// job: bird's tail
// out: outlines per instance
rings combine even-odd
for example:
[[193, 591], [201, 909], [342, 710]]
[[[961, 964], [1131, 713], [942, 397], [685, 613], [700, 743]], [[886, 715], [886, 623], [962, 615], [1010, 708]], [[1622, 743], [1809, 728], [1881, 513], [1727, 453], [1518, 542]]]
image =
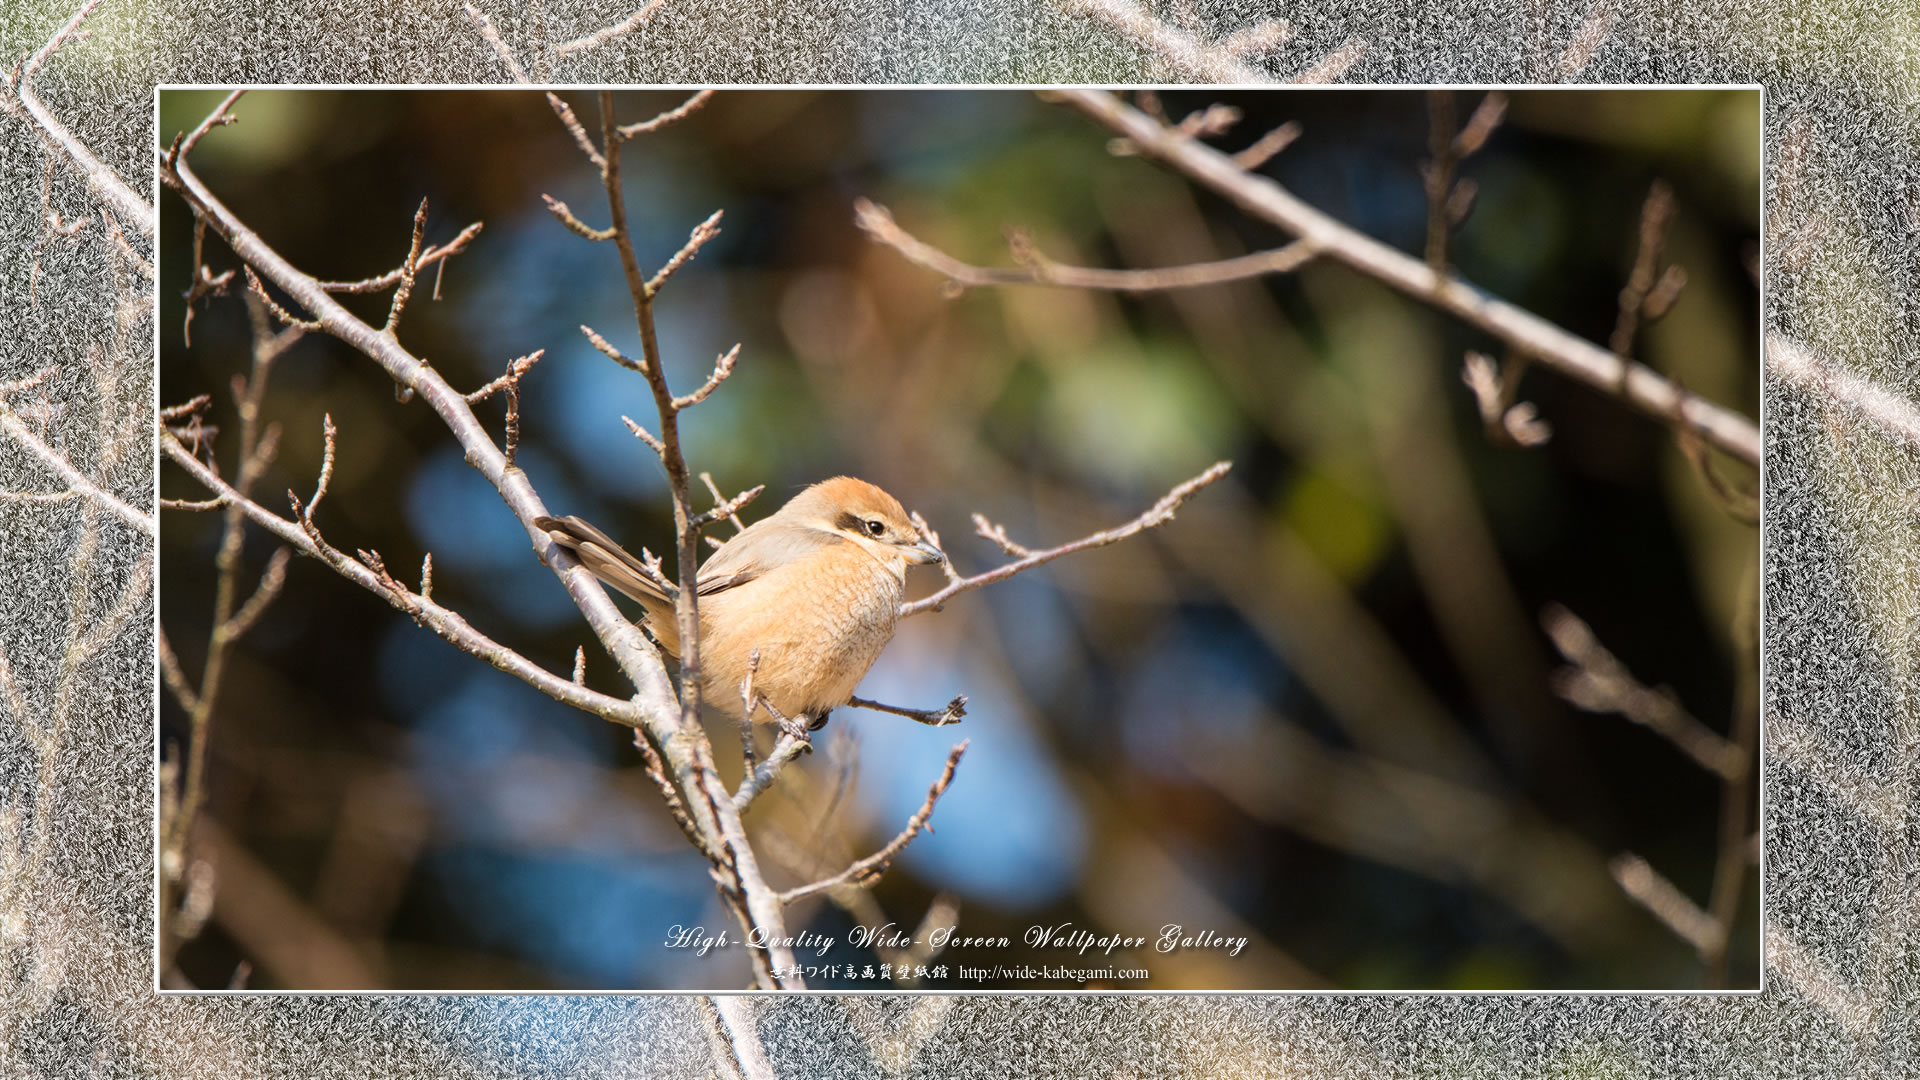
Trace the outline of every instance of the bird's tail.
[[597, 528], [578, 517], [572, 515], [563, 517], [544, 517], [535, 520], [535, 525], [546, 531], [555, 542], [575, 555], [597, 578], [637, 601], [646, 609], [648, 627], [672, 655], [678, 655], [678, 637], [673, 600], [648, 578], [639, 560]]

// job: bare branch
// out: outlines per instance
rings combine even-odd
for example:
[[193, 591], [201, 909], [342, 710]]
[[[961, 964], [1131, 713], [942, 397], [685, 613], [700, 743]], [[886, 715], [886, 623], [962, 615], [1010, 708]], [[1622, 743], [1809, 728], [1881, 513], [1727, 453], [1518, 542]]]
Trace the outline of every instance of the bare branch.
[[785, 905], [810, 895], [842, 887], [865, 887], [878, 880], [893, 860], [927, 825], [937, 801], [951, 783], [957, 766], [968, 745], [969, 740], [963, 740], [950, 753], [941, 775], [931, 786], [922, 806], [909, 820], [905, 828], [878, 852], [854, 863], [839, 873], [819, 881], [782, 892], [779, 896], [780, 902]]
[[[787, 763], [810, 748], [809, 739], [784, 730], [764, 760], [746, 776], [732, 798], [735, 811], [742, 814], [762, 792], [768, 788], [781, 770]], [[768, 703], [762, 698], [761, 705], [765, 709]]]
[[717, 1013], [732, 1059], [731, 1063], [738, 1073], [740, 1080], [775, 1080], [778, 1075], [767, 1056], [765, 1047], [758, 1035], [751, 1000], [743, 997], [725, 996], [716, 998], [704, 998]]
[[613, 235], [612, 229], [596, 229], [586, 224], [574, 215], [566, 203], [543, 193], [541, 196], [551, 214], [572, 232], [588, 240], [598, 242], [611, 239]]
[[1707, 441], [1736, 458], [1757, 466], [1760, 459], [1760, 434], [1753, 422], [1740, 414], [1691, 395], [1643, 365], [1634, 364], [1543, 319], [1452, 277], [1435, 274], [1432, 268], [1337, 221], [1305, 203], [1268, 178], [1239, 169], [1232, 158], [1204, 144], [1169, 133], [1155, 121], [1104, 90], [1050, 90], [1049, 99], [1065, 101], [1201, 185], [1224, 196], [1247, 213], [1313, 243], [1318, 251], [1490, 334], [1542, 364], [1620, 398], [1663, 422], [1676, 413], [1675, 400], [1682, 398]]
[[258, 619], [279, 593], [285, 582], [285, 572], [292, 550], [283, 545], [271, 557], [254, 593], [240, 609], [221, 628], [222, 635], [230, 639], [236, 639], [244, 635]]
[[721, 232], [718, 226], [724, 211], [716, 210], [713, 214], [692, 229], [689, 240], [676, 252], [645, 285], [648, 296], [656, 294], [668, 278], [693, 258], [701, 248]]
[[1678, 445], [1719, 506], [1732, 518], [1744, 524], [1758, 526], [1761, 507], [1758, 493], [1741, 490], [1730, 481], [1720, 475], [1703, 440], [1688, 417], [1680, 415], [1675, 417], [1673, 427]]
[[317, 481], [315, 491], [301, 512], [302, 521], [311, 525], [313, 513], [327, 493], [335, 462], [337, 429], [332, 420], [329, 412], [323, 415], [323, 438], [324, 444], [322, 465]]
[[665, 0], [651, 0], [646, 5], [621, 22], [602, 29], [590, 35], [556, 46], [555, 51], [558, 55], [564, 56], [598, 47], [614, 39], [640, 29], [664, 4]]
[[[156, 651], [163, 681], [183, 710], [191, 714], [198, 709], [198, 696], [189, 683], [177, 655], [172, 648], [163, 627], [158, 630]], [[0, 657], [0, 676], [5, 676], [4, 659]]]
[[470, 2], [462, 5], [466, 13], [476, 25], [482, 36], [493, 49], [514, 82], [523, 84], [531, 82], [526, 73], [489, 18]]
[[[1651, 186], [1643, 205], [1636, 258], [1628, 281], [1619, 294], [1619, 312], [1610, 341], [1612, 351], [1624, 357], [1631, 354], [1635, 336], [1643, 318], [1651, 321], [1649, 302], [1656, 285], [1664, 285], [1667, 280], [1660, 267], [1667, 232], [1673, 215], [1673, 197], [1671, 189], [1665, 182], [1656, 180]], [[1676, 283], [1662, 295], [1659, 311], [1663, 314], [1680, 288]], [[1684, 285], [1684, 273], [1676, 280]]]
[[632, 434], [657, 454], [664, 458], [667, 452], [664, 444], [643, 427], [629, 417], [623, 415], [622, 419]]
[[1722, 948], [1725, 931], [1703, 910], [1640, 856], [1629, 853], [1616, 857], [1610, 864], [1610, 870], [1623, 892], [1661, 921], [1666, 927], [1704, 957]]
[[1599, 0], [1590, 10], [1559, 59], [1556, 72], [1561, 81], [1569, 81], [1584, 71], [1610, 35], [1616, 16], [1613, 0]]
[[576, 144], [597, 169], [604, 170], [606, 166], [606, 159], [595, 145], [569, 104], [550, 90], [546, 95], [550, 106], [574, 140]]
[[1302, 239], [1279, 249], [1208, 263], [1144, 270], [1119, 270], [1075, 267], [1048, 260], [1018, 235], [1010, 242], [1020, 260], [1027, 264], [1019, 268], [986, 268], [965, 263], [916, 238], [897, 225], [888, 209], [863, 198], [855, 201], [856, 223], [877, 241], [893, 248], [911, 261], [939, 273], [962, 286], [1040, 285], [1140, 292], [1207, 286], [1296, 270], [1318, 255], [1314, 245]]
[[644, 362], [632, 359], [620, 351], [594, 330], [583, 324], [580, 329], [597, 350], [627, 369], [644, 374], [646, 369]]
[[1269, 19], [1252, 25], [1218, 41], [1217, 48], [1227, 55], [1244, 59], [1260, 59], [1274, 53], [1292, 37], [1293, 29], [1287, 21], [1282, 19]]
[[692, 519], [695, 527], [702, 528], [720, 520], [730, 520], [739, 525], [737, 513], [765, 491], [764, 484], [746, 490], [730, 499], [718, 504], [713, 508], [697, 515]]
[[858, 707], [905, 717], [930, 726], [944, 726], [957, 723], [966, 715], [965, 707], [968, 700], [967, 695], [958, 695], [943, 708], [923, 710], [894, 706], [854, 696], [849, 700], [849, 704]]
[[1355, 39], [1350, 39], [1310, 68], [1288, 81], [1295, 84], [1326, 84], [1336, 81], [1365, 56], [1368, 47], [1365, 42]]
[[[88, 0], [78, 12], [20, 67], [17, 81], [10, 78], [8, 88], [31, 117], [50, 148], [57, 148], [81, 174], [91, 192], [117, 215], [131, 221], [150, 244], [155, 237], [155, 214], [153, 206], [140, 196], [113, 170], [101, 162], [56, 118], [46, 109], [32, 90], [31, 81], [49, 58], [68, 40], [80, 35], [79, 27], [100, 1]], [[0, 90], [0, 103], [5, 103], [5, 92]], [[6, 111], [14, 111], [9, 103]]]
[[214, 492], [293, 549], [325, 562], [343, 577], [380, 596], [453, 645], [526, 682], [556, 700], [626, 727], [644, 723], [634, 702], [592, 691], [545, 671], [521, 655], [483, 635], [452, 610], [403, 589], [397, 591], [364, 566], [316, 543], [297, 521], [287, 519], [242, 496], [193, 455], [169, 431], [160, 432], [161, 451], [195, 481]]
[[513, 385], [544, 356], [545, 349], [538, 349], [533, 352], [509, 361], [506, 373], [463, 397], [470, 404], [477, 404]]
[[642, 134], [655, 132], [682, 120], [706, 105], [715, 93], [710, 87], [698, 91], [678, 107], [665, 111], [646, 121], [620, 126], [617, 130], [622, 139], [630, 139]]
[[90, 498], [151, 538], [157, 537], [157, 528], [152, 515], [131, 506], [95, 483], [67, 461], [65, 457], [33, 433], [4, 402], [0, 402], [0, 429], [65, 480], [71, 489]]
[[316, 331], [325, 329], [321, 320], [305, 320], [297, 318], [275, 301], [266, 292], [263, 284], [254, 272], [251, 266], [243, 266], [250, 290], [283, 325], [305, 331]]
[[[421, 252], [417, 261], [417, 270], [436, 264], [443, 265], [452, 255], [461, 254], [482, 231], [484, 223], [476, 221], [465, 228], [451, 241], [442, 245], [430, 245]], [[387, 273], [351, 282], [321, 282], [320, 287], [328, 292], [347, 294], [367, 294], [379, 292], [400, 283], [405, 272], [404, 265]]]
[[428, 208], [428, 201], [424, 197], [420, 203], [413, 222], [408, 253], [402, 266], [399, 283], [391, 302], [388, 320], [381, 332], [391, 338], [397, 337], [398, 325], [410, 297], [419, 268]]
[[1179, 507], [1195, 493], [1223, 477], [1231, 468], [1231, 462], [1222, 461], [1215, 464], [1197, 476], [1177, 486], [1145, 512], [1128, 523], [1049, 549], [1035, 552], [1017, 561], [984, 573], [955, 581], [927, 597], [903, 604], [899, 614], [903, 618], [931, 610], [942, 610], [946, 601], [957, 595], [1000, 581], [1068, 554], [1114, 543], [1170, 521]]
[[1462, 380], [1473, 392], [1482, 421], [1490, 439], [1500, 444], [1525, 448], [1537, 447], [1550, 440], [1551, 427], [1538, 416], [1536, 407], [1530, 402], [1513, 403], [1521, 376], [1527, 365], [1525, 357], [1517, 356], [1510, 359], [1504, 370], [1498, 368], [1492, 358], [1481, 353], [1468, 351], [1462, 373]]
[[1297, 140], [1304, 130], [1296, 121], [1288, 121], [1273, 129], [1253, 144], [1235, 153], [1232, 160], [1241, 168], [1250, 171], [1261, 167]]
[[1203, 45], [1188, 33], [1162, 23], [1128, 0], [1069, 0], [1070, 7], [1097, 19], [1153, 53], [1185, 78], [1200, 82], [1240, 84], [1270, 83], [1276, 81], [1264, 70], [1247, 64], [1230, 50]]
[[1825, 967], [1820, 959], [1800, 944], [1775, 922], [1769, 919], [1764, 930], [1764, 954], [1767, 965], [1800, 995], [1857, 1038], [1866, 1038], [1875, 1028], [1876, 1005], [1867, 995], [1850, 984], [1847, 979]]
[[81, 638], [73, 645], [67, 664], [75, 666], [90, 658], [114, 638], [138, 610], [150, 591], [154, 570], [154, 554], [149, 550], [140, 559], [125, 585], [114, 607]]
[[1857, 413], [1886, 434], [1899, 439], [1915, 449], [1920, 449], [1920, 406], [1816, 355], [1811, 349], [1777, 332], [1768, 332], [1766, 362], [1771, 372], [1802, 388], [1818, 392], [1829, 402]]
[[736, 344], [726, 353], [718, 357], [715, 368], [710, 376], [702, 386], [690, 394], [674, 397], [673, 402], [674, 409], [683, 410], [703, 401], [731, 375], [741, 349], [741, 344]]
[[1588, 626], [1566, 609], [1555, 605], [1543, 612], [1542, 625], [1570, 666], [1554, 674], [1555, 693], [1586, 711], [1617, 713], [1660, 734], [1704, 769], [1730, 782], [1740, 779], [1748, 769], [1748, 761], [1739, 748], [1692, 717], [1669, 693], [1649, 689], [1634, 679], [1630, 671], [1602, 645]]
[[[714, 499], [717, 508], [729, 502], [727, 498], [723, 496], [712, 477], [711, 473], [702, 471], [699, 477]], [[746, 525], [738, 515], [738, 506], [722, 515], [734, 525], [737, 532], [745, 530]], [[764, 490], [763, 486], [759, 490]]]
[[[20, 492], [0, 490], [0, 502], [8, 502], [50, 504], [62, 502], [83, 496], [83, 493], [72, 489], [55, 492]], [[163, 506], [167, 500], [162, 500]]]
[[1499, 91], [1490, 91], [1483, 96], [1467, 124], [1453, 140], [1452, 153], [1456, 160], [1463, 160], [1477, 153], [1485, 144], [1504, 119], [1508, 103], [1506, 95]]
[[740, 687], [742, 710], [740, 722], [743, 762], [743, 778], [752, 776], [756, 765], [756, 749], [753, 717], [760, 703], [754, 687], [761, 656], [758, 647], [749, 651], [746, 667], [746, 672]]
[[223, 101], [190, 133], [169, 154], [175, 158], [190, 154], [202, 137], [215, 126], [226, 126], [237, 122], [238, 118], [231, 113], [232, 108], [247, 90], [238, 89], [229, 93]]

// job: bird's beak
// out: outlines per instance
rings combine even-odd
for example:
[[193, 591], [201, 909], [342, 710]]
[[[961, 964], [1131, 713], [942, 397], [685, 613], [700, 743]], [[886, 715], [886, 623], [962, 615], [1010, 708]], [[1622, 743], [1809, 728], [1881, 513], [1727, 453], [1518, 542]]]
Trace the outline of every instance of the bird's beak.
[[940, 548], [927, 540], [923, 539], [907, 549], [909, 559], [915, 563], [924, 565], [929, 564], [943, 563], [947, 561], [947, 556]]

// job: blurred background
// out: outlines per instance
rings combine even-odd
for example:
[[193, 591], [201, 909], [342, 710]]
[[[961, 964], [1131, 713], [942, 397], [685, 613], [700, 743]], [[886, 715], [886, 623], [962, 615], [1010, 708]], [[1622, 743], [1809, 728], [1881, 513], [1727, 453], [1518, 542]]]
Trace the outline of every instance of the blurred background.
[[[1574, 709], [1555, 697], [1541, 610], [1566, 605], [1635, 673], [1723, 733], [1754, 698], [1741, 641], [1757, 592], [1756, 533], [1718, 508], [1664, 426], [1538, 368], [1521, 385], [1554, 432], [1534, 451], [1490, 446], [1459, 373], [1464, 352], [1495, 343], [1331, 262], [1257, 282], [1136, 298], [1044, 288], [948, 291], [852, 224], [857, 196], [887, 204], [903, 227], [965, 260], [1004, 266], [1010, 224], [1061, 262], [1145, 268], [1231, 256], [1288, 239], [1151, 164], [1109, 155], [1105, 131], [1019, 91], [724, 92], [694, 118], [627, 148], [628, 203], [643, 261], [655, 267], [715, 208], [724, 232], [671, 280], [656, 308], [670, 381], [689, 389], [738, 341], [740, 370], [682, 422], [687, 457], [728, 492], [768, 484], [749, 520], [836, 472], [872, 479], [927, 516], [963, 574], [1004, 560], [967, 520], [977, 510], [1036, 547], [1123, 522], [1219, 458], [1236, 467], [1160, 531], [1030, 572], [903, 623], [860, 694], [923, 708], [970, 696], [958, 729], [844, 709], [746, 820], [776, 888], [814, 879], [883, 844], [918, 806], [955, 740], [973, 742], [933, 822], [865, 899], [797, 905], [788, 924], [840, 940], [826, 962], [879, 963], [844, 941], [855, 923], [917, 926], [931, 909], [966, 935], [1007, 935], [1011, 949], [942, 953], [950, 975], [919, 988], [1068, 988], [1073, 984], [959, 982], [954, 964], [1108, 962], [1020, 942], [1033, 925], [1152, 937], [1167, 923], [1250, 939], [1246, 951], [1115, 954], [1153, 977], [1122, 989], [1682, 989], [1703, 984], [1695, 952], [1620, 892], [1607, 861], [1632, 851], [1704, 906], [1719, 849], [1720, 785], [1647, 728]], [[744, 958], [662, 947], [669, 925], [727, 925], [703, 864], [666, 817], [624, 730], [575, 712], [466, 656], [315, 562], [295, 560], [283, 595], [233, 654], [214, 726], [207, 835], [220, 873], [210, 923], [178, 961], [195, 985], [221, 987], [244, 960], [254, 988], [703, 989], [745, 985]], [[498, 376], [513, 356], [548, 350], [523, 385], [520, 463], [550, 508], [587, 517], [635, 548], [671, 549], [671, 513], [659, 464], [619, 420], [652, 414], [644, 381], [598, 355], [577, 331], [584, 322], [633, 355], [638, 336], [614, 249], [572, 236], [543, 209], [541, 192], [604, 224], [600, 183], [537, 92], [254, 91], [195, 151], [195, 168], [220, 198], [294, 265], [323, 279], [356, 280], [400, 265], [418, 200], [429, 198], [429, 243], [484, 220], [473, 246], [415, 292], [400, 339], [465, 390]], [[1639, 336], [1638, 359], [1750, 417], [1758, 408], [1758, 91], [1514, 92], [1506, 122], [1463, 170], [1480, 192], [1451, 256], [1464, 277], [1591, 340], [1608, 340], [1652, 181], [1676, 193], [1667, 254], [1689, 277], [1674, 311]], [[425, 405], [400, 403], [372, 361], [312, 335], [279, 360], [265, 401], [284, 437], [258, 498], [313, 489], [325, 412], [340, 426], [338, 465], [317, 522], [336, 547], [377, 549], [405, 580], [431, 551], [437, 599], [555, 672], [585, 644], [589, 685], [620, 694], [622, 682], [521, 528]], [[1415, 255], [1425, 244], [1428, 99], [1422, 92], [1166, 92], [1172, 116], [1228, 99], [1247, 116], [1219, 145], [1234, 150], [1289, 119], [1305, 134], [1263, 170], [1333, 217]], [[193, 244], [189, 213], [162, 193], [161, 403], [213, 393], [222, 466], [234, 467], [232, 378], [248, 368], [247, 311], [236, 296], [197, 305], [189, 348], [180, 331]], [[190, 674], [205, 658], [219, 518], [173, 512], [162, 517], [161, 627]], [[1730, 985], [1758, 986], [1757, 876], [1750, 866], [1730, 953]], [[162, 91], [160, 139], [198, 124], [220, 92]], [[617, 94], [620, 121], [644, 120], [686, 93]], [[246, 550], [249, 584], [275, 547], [256, 529]], [[163, 694], [161, 740], [180, 740], [184, 714]], [[378, 326], [390, 296], [343, 298]], [[737, 767], [737, 735], [715, 722], [715, 749]], [[562, 95], [596, 128], [594, 94]], [[200, 497], [170, 466], [161, 493]], [[499, 434], [498, 397], [475, 410]], [[238, 263], [209, 240], [215, 274]]]

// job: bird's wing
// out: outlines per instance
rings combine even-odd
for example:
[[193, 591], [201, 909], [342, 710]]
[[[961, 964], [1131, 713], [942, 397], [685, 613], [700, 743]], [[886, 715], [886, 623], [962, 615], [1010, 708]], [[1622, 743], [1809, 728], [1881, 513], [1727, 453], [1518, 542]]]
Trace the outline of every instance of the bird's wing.
[[783, 521], [776, 516], [755, 523], [725, 543], [702, 567], [699, 574], [698, 595], [705, 596], [736, 587], [823, 548], [846, 541], [836, 533]]

